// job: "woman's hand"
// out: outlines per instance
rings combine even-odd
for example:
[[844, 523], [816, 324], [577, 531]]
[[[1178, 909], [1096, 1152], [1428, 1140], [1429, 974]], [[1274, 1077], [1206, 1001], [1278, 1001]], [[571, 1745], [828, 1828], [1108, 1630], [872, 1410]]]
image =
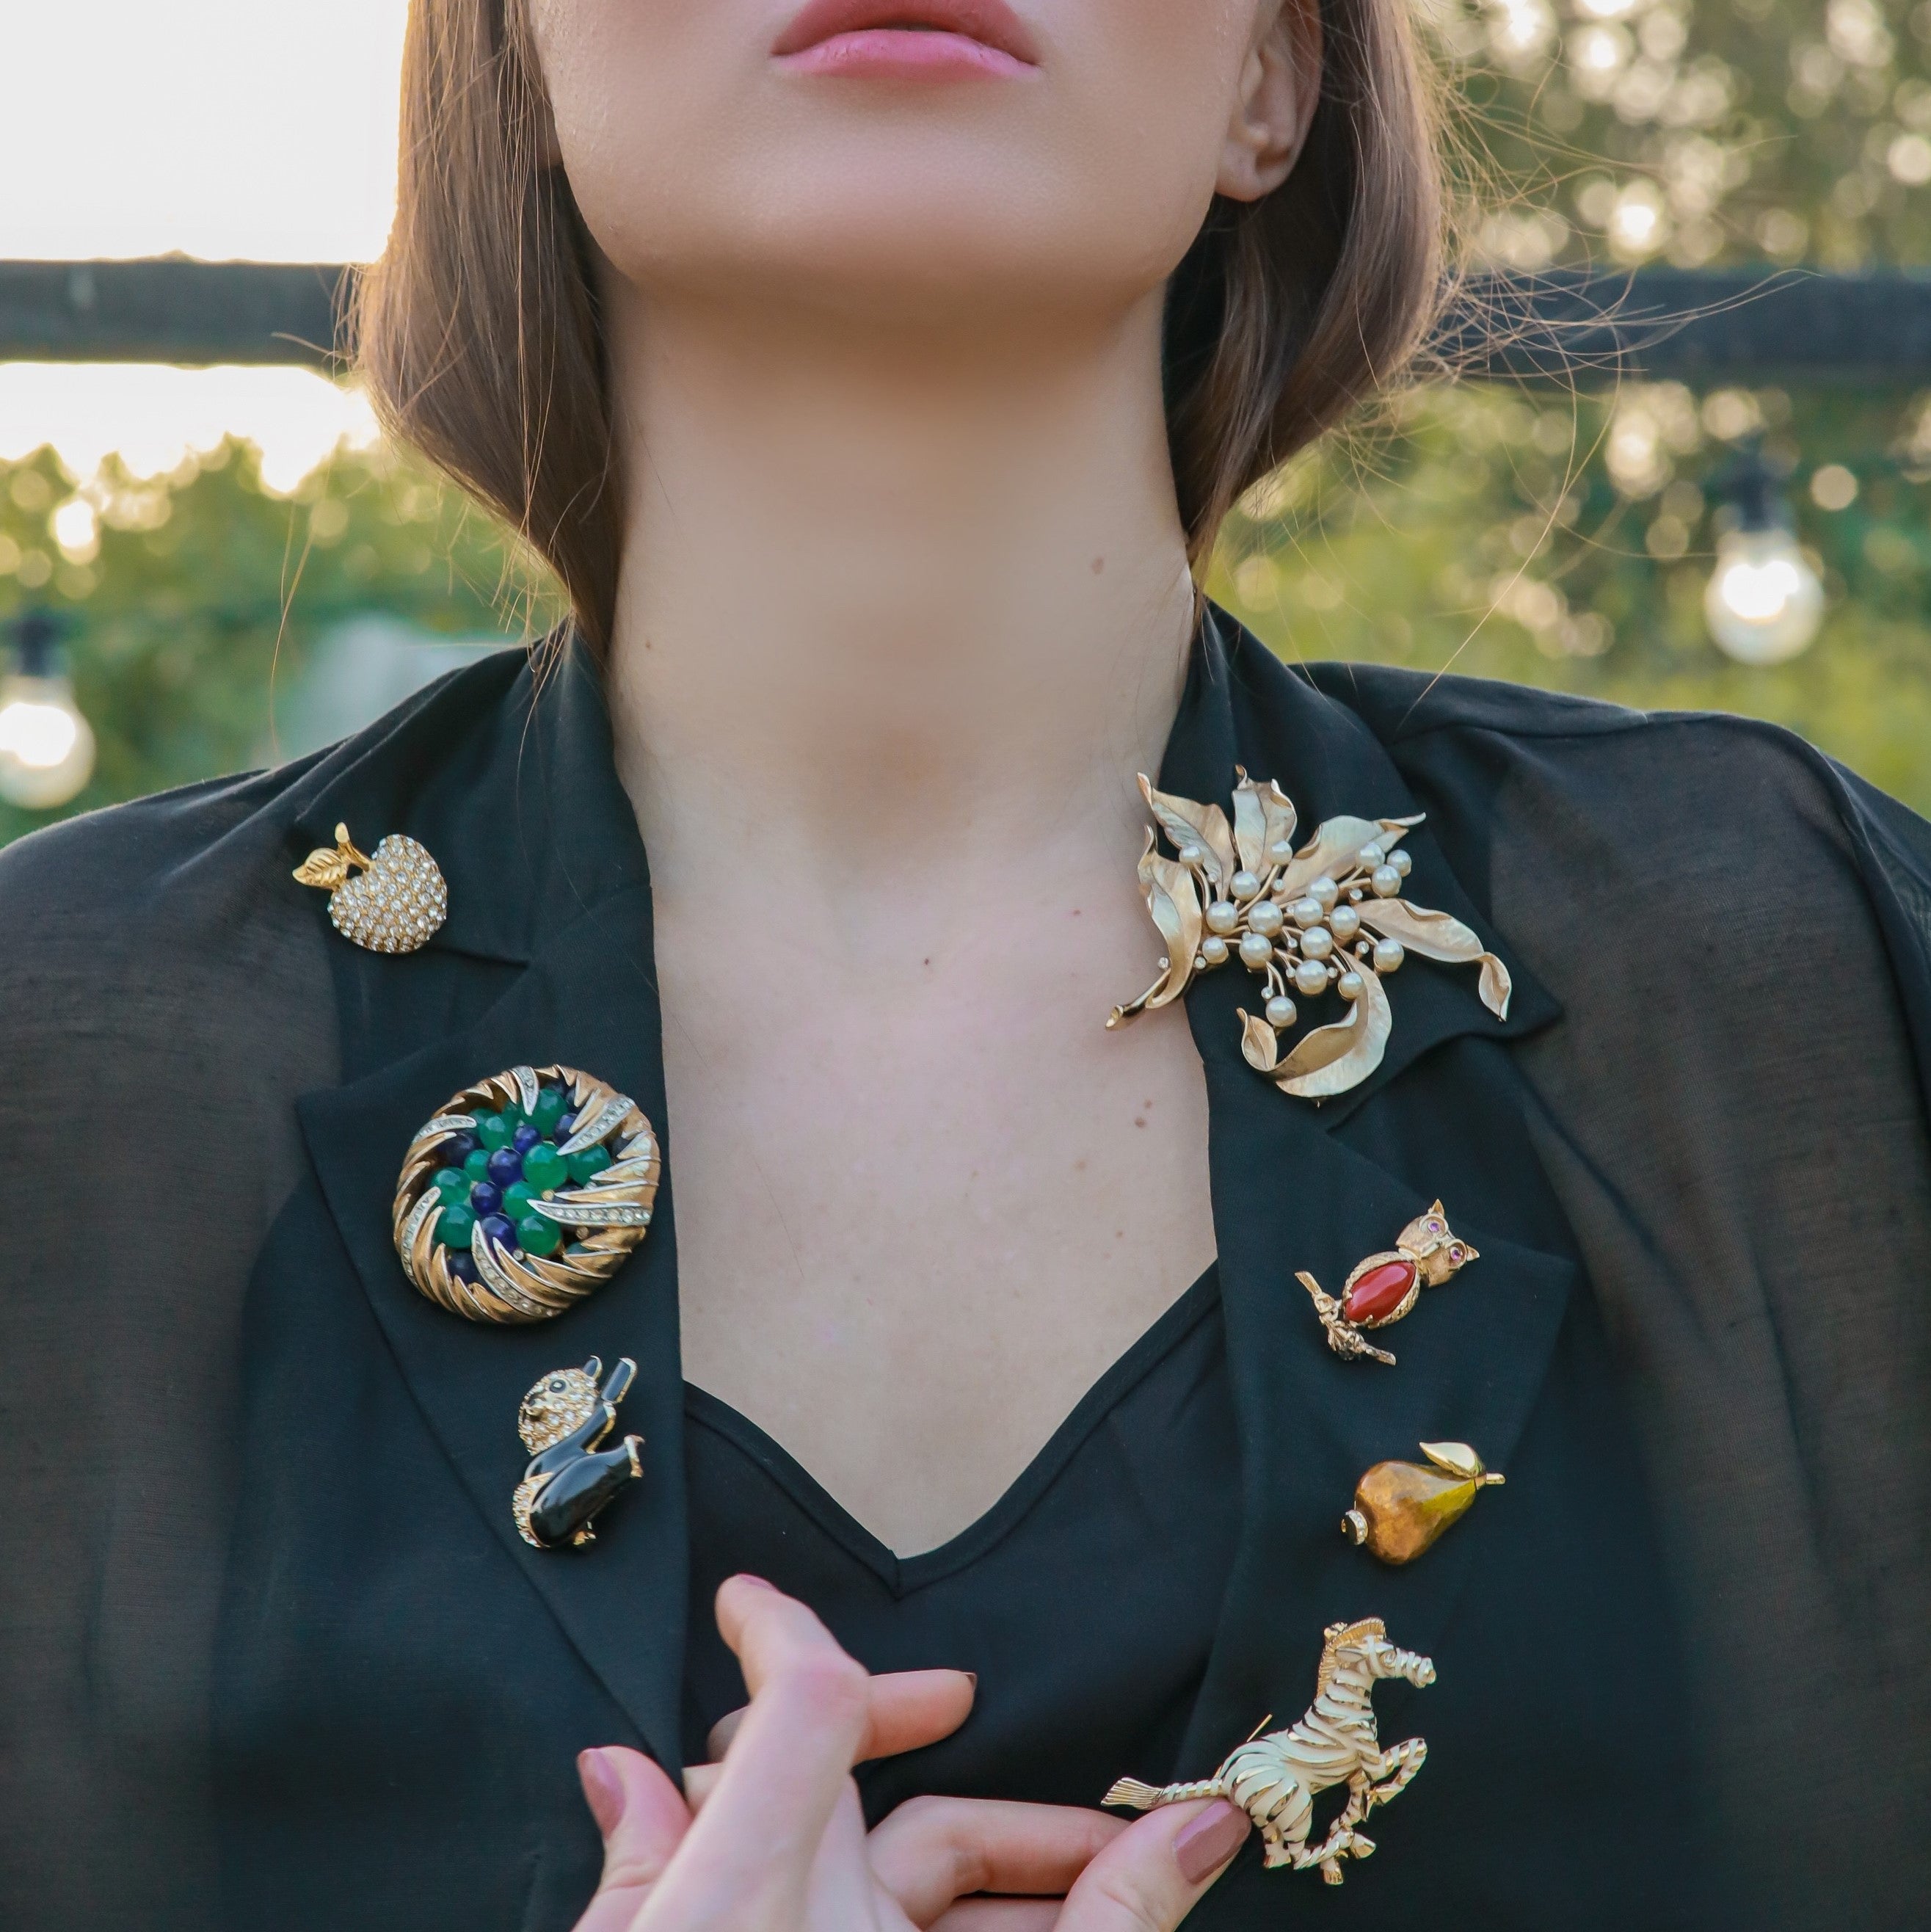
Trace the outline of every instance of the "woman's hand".
[[928, 1798], [903, 1805], [868, 1838], [851, 1768], [859, 1761], [926, 1744], [956, 1728], [970, 1708], [972, 1682], [961, 1673], [933, 1672], [874, 1679], [843, 1652], [810, 1610], [754, 1579], [730, 1580], [718, 1594], [718, 1627], [740, 1661], [752, 1699], [718, 1766], [687, 1773], [688, 1798], [641, 1754], [614, 1748], [584, 1754], [584, 1788], [606, 1842], [604, 1878], [577, 1932], [909, 1932], [915, 1927], [946, 1932], [1171, 1932], [1226, 1865], [1249, 1828], [1243, 1814], [1222, 1802], [1166, 1808], [1129, 1826], [1101, 1814], [1060, 1808]]

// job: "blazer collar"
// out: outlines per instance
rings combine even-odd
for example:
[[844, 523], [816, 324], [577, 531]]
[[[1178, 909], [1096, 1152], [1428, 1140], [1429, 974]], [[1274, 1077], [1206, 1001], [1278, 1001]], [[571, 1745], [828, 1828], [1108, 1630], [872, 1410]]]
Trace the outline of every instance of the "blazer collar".
[[429, 948], [525, 964], [541, 949], [544, 935], [616, 893], [648, 885], [648, 868], [631, 809], [614, 770], [607, 710], [600, 676], [580, 640], [566, 630], [526, 654], [508, 650], [437, 681], [326, 757], [297, 784], [291, 850], [333, 843], [334, 825], [344, 822], [365, 850], [389, 832], [406, 832], [424, 844], [444, 869], [451, 887], [448, 918]]
[[[311, 767], [292, 787], [292, 853], [329, 841], [339, 819], [365, 847], [391, 830], [419, 838], [449, 877], [449, 920], [421, 954], [392, 960], [332, 943], [345, 1084], [303, 1097], [298, 1112], [324, 1197], [400, 1367], [462, 1484], [519, 1570], [664, 1763], [677, 1762], [687, 1569], [675, 1234], [676, 1126], [666, 1119], [647, 862], [612, 758], [609, 723], [595, 669], [566, 643], [542, 677], [508, 657], [457, 674]], [[1481, 1008], [1471, 974], [1417, 963], [1402, 972], [1388, 1059], [1363, 1089], [1320, 1108], [1282, 1095], [1240, 1059], [1235, 1010], [1249, 988], [1237, 970], [1205, 975], [1187, 998], [1210, 1090], [1213, 1204], [1243, 1468], [1247, 1522], [1220, 1636], [1186, 1747], [1189, 1760], [1207, 1763], [1262, 1714], [1309, 1692], [1323, 1623], [1385, 1609], [1400, 1642], [1423, 1648], [1447, 1611], [1468, 1558], [1454, 1537], [1412, 1573], [1381, 1574], [1336, 1529], [1356, 1478], [1369, 1463], [1442, 1436], [1467, 1438], [1504, 1467], [1543, 1380], [1573, 1271], [1567, 1262], [1511, 1244], [1503, 1230], [1456, 1222], [1482, 1251], [1479, 1279], [1432, 1294], [1402, 1337], [1399, 1370], [1333, 1358], [1293, 1276], [1304, 1268], [1332, 1286], [1427, 1203], [1424, 1196], [1333, 1132], [1429, 1049], [1462, 1034], [1510, 1039], [1555, 1017], [1556, 1007], [1483, 924], [1424, 825], [1411, 836], [1416, 898], [1463, 918], [1510, 962], [1517, 992], [1506, 1025]], [[613, 1283], [568, 1316], [528, 1330], [485, 1330], [438, 1311], [407, 1285], [389, 1242], [389, 1201], [409, 1137], [460, 1086], [515, 1064], [573, 1064], [619, 1084], [652, 1116], [667, 1144], [667, 1178], [649, 1238]], [[1416, 803], [1379, 742], [1360, 721], [1214, 613], [1205, 626], [1161, 773], [1166, 789], [1224, 801], [1237, 763], [1282, 783], [1309, 824], [1339, 813], [1405, 816]], [[523, 1462], [513, 1424], [520, 1395], [543, 1372], [595, 1354], [639, 1362], [622, 1421], [646, 1436], [647, 1480], [612, 1514], [588, 1556], [531, 1550], [517, 1536], [508, 1503]]]

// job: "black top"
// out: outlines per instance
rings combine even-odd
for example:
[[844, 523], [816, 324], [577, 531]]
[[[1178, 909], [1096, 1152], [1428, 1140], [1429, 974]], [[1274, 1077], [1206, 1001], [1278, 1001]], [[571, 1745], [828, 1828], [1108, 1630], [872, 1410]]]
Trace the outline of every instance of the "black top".
[[[1303, 820], [1414, 814], [1412, 898], [1471, 923], [1515, 975], [1506, 1022], [1483, 1009], [1469, 970], [1405, 965], [1386, 1060], [1368, 1082], [1320, 1108], [1284, 1096], [1241, 1057], [1242, 973], [1207, 974], [1186, 1000], [1206, 1080], [1225, 1368], [1236, 1448], [1193, 1501], [1238, 1496], [1239, 1524], [1206, 1660], [1168, 1762], [1105, 1765], [1145, 1778], [1203, 1775], [1267, 1712], [1285, 1723], [1308, 1706], [1326, 1624], [1372, 1615], [1437, 1666], [1435, 1686], [1377, 1691], [1383, 1738], [1426, 1737], [1429, 1757], [1339, 1892], [1244, 1853], [1194, 1922], [1257, 1930], [1303, 1912], [1333, 1926], [1908, 1926], [1931, 1891], [1931, 829], [1783, 732], [1729, 718], [1648, 716], [1512, 688], [1346, 665], [1289, 668], [1219, 618], [1207, 626], [1160, 775], [1168, 792], [1226, 803], [1237, 765], [1284, 785]], [[37, 1928], [568, 1927], [593, 1886], [599, 1852], [571, 1760], [611, 1742], [683, 1757], [694, 1531], [678, 1328], [676, 1120], [666, 1118], [647, 862], [614, 766], [596, 673], [570, 650], [544, 680], [504, 658], [456, 674], [325, 754], [56, 826], [0, 854], [0, 1430], [9, 1461], [0, 1572], [0, 1922]], [[410, 1136], [458, 1088], [521, 1063], [587, 1068], [634, 1096], [662, 1130], [668, 1175], [648, 1240], [605, 1289], [558, 1322], [510, 1331], [462, 1322], [410, 1288], [391, 1244], [390, 1199]], [[583, 1553], [531, 1549], [511, 1520], [518, 1400], [540, 1375], [593, 1354], [639, 1362], [623, 1420], [647, 1438], [647, 1468]], [[1482, 1259], [1394, 1330], [1399, 1367], [1341, 1361], [1326, 1347], [1295, 1272], [1333, 1284], [1438, 1196]], [[358, 951], [289, 871], [341, 821], [366, 850], [390, 831], [420, 838], [450, 880], [449, 919], [428, 947], [401, 959]], [[1443, 1438], [1470, 1442], [1510, 1479], [1418, 1563], [1387, 1571], [1336, 1532], [1364, 1468]], [[1150, 1738], [1198, 1648], [1189, 1632], [1126, 1722]], [[1140, 980], [1143, 957], [1093, 991], [1096, 1015]]]
[[959, 1732], [934, 1748], [867, 1767], [860, 1781], [874, 1820], [911, 1795], [927, 1792], [1093, 1806], [1123, 1770], [1173, 1764], [1204, 1676], [1240, 1534], [1237, 1445], [1216, 1280], [1210, 1269], [1099, 1379], [991, 1510], [937, 1549], [901, 1559], [862, 1527], [791, 1456], [738, 1412], [700, 1389], [688, 1391], [686, 1447], [691, 1582], [686, 1662], [686, 1756], [700, 1762], [709, 1726], [745, 1700], [739, 1668], [717, 1634], [712, 1608], [717, 1586], [739, 1571], [762, 1576], [811, 1605], [850, 1652], [874, 1672], [946, 1666], [979, 1673], [974, 1712]]

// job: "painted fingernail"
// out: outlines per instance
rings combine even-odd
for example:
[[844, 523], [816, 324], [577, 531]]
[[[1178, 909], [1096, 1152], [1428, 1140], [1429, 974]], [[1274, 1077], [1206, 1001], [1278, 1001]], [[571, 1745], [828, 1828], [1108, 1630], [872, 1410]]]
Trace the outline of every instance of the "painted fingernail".
[[976, 1691], [979, 1679], [979, 1674], [975, 1672], [968, 1671], [963, 1673], [967, 1678]]
[[1189, 1884], [1198, 1884], [1231, 1858], [1252, 1828], [1247, 1814], [1223, 1800], [1218, 1802], [1186, 1826], [1174, 1840], [1174, 1852], [1182, 1876]]
[[625, 1808], [625, 1788], [619, 1772], [601, 1750], [592, 1749], [580, 1753], [577, 1762], [580, 1780], [587, 1804], [602, 1835], [607, 1840], [621, 1820]]

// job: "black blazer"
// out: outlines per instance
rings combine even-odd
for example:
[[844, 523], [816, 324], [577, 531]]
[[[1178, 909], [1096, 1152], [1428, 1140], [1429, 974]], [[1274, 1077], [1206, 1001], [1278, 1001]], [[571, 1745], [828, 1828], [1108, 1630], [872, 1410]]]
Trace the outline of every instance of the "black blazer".
[[[1411, 838], [1414, 898], [1463, 918], [1509, 963], [1516, 990], [1506, 1022], [1485, 1011], [1465, 970], [1405, 967], [1386, 1062], [1363, 1087], [1318, 1107], [1280, 1095], [1239, 1053], [1243, 974], [1209, 974], [1187, 996], [1210, 1096], [1213, 1191], [1246, 1523], [1212, 1660], [1178, 1763], [1119, 1769], [1201, 1776], [1267, 1712], [1286, 1723], [1309, 1702], [1324, 1624], [1372, 1614], [1438, 1665], [1434, 1688], [1379, 1692], [1384, 1739], [1425, 1734], [1430, 1756], [1359, 1877], [1338, 1893], [1246, 1857], [1196, 1915], [1204, 1924], [1626, 1926], [1906, 1922], [1931, 1874], [1917, 1814], [1931, 1795], [1931, 1696], [1916, 1648], [1931, 1601], [1931, 1326], [1923, 1284], [1931, 1209], [1924, 1075], [1931, 1034], [1931, 830], [1782, 734], [1725, 719], [1657, 719], [1508, 688], [1333, 666], [1291, 671], [1219, 617], [1205, 629], [1160, 782], [1224, 803], [1237, 764], [1283, 783], [1303, 819], [1429, 814]], [[4, 1292], [7, 1437], [22, 1461], [5, 1568], [0, 1915], [9, 1924], [568, 1926], [593, 1887], [599, 1853], [571, 1766], [585, 1745], [625, 1742], [677, 1762], [686, 1583], [675, 1211], [678, 1142], [663, 1094], [648, 874], [592, 668], [566, 648], [540, 680], [508, 656], [454, 676], [318, 760], [60, 827], [0, 859], [8, 1087], [0, 1212], [23, 1260]], [[390, 1243], [389, 1202], [410, 1136], [457, 1088], [517, 1063], [584, 1067], [631, 1094], [664, 1132], [668, 1173], [649, 1238], [610, 1287], [559, 1322], [493, 1330], [441, 1313], [409, 1286]], [[638, 1361], [623, 1423], [646, 1437], [647, 1475], [580, 1558], [527, 1547], [510, 1519], [517, 1400], [541, 1372], [592, 1354]], [[1342, 1363], [1327, 1348], [1294, 1273], [1333, 1284], [1438, 1196], [1483, 1259], [1395, 1333], [1399, 1370]], [[345, 820], [360, 844], [407, 831], [450, 879], [448, 922], [423, 952], [394, 959], [352, 947], [288, 872]], [[1510, 1484], [1412, 1568], [1385, 1570], [1336, 1534], [1336, 1514], [1367, 1465], [1442, 1437], [1472, 1442]]]

